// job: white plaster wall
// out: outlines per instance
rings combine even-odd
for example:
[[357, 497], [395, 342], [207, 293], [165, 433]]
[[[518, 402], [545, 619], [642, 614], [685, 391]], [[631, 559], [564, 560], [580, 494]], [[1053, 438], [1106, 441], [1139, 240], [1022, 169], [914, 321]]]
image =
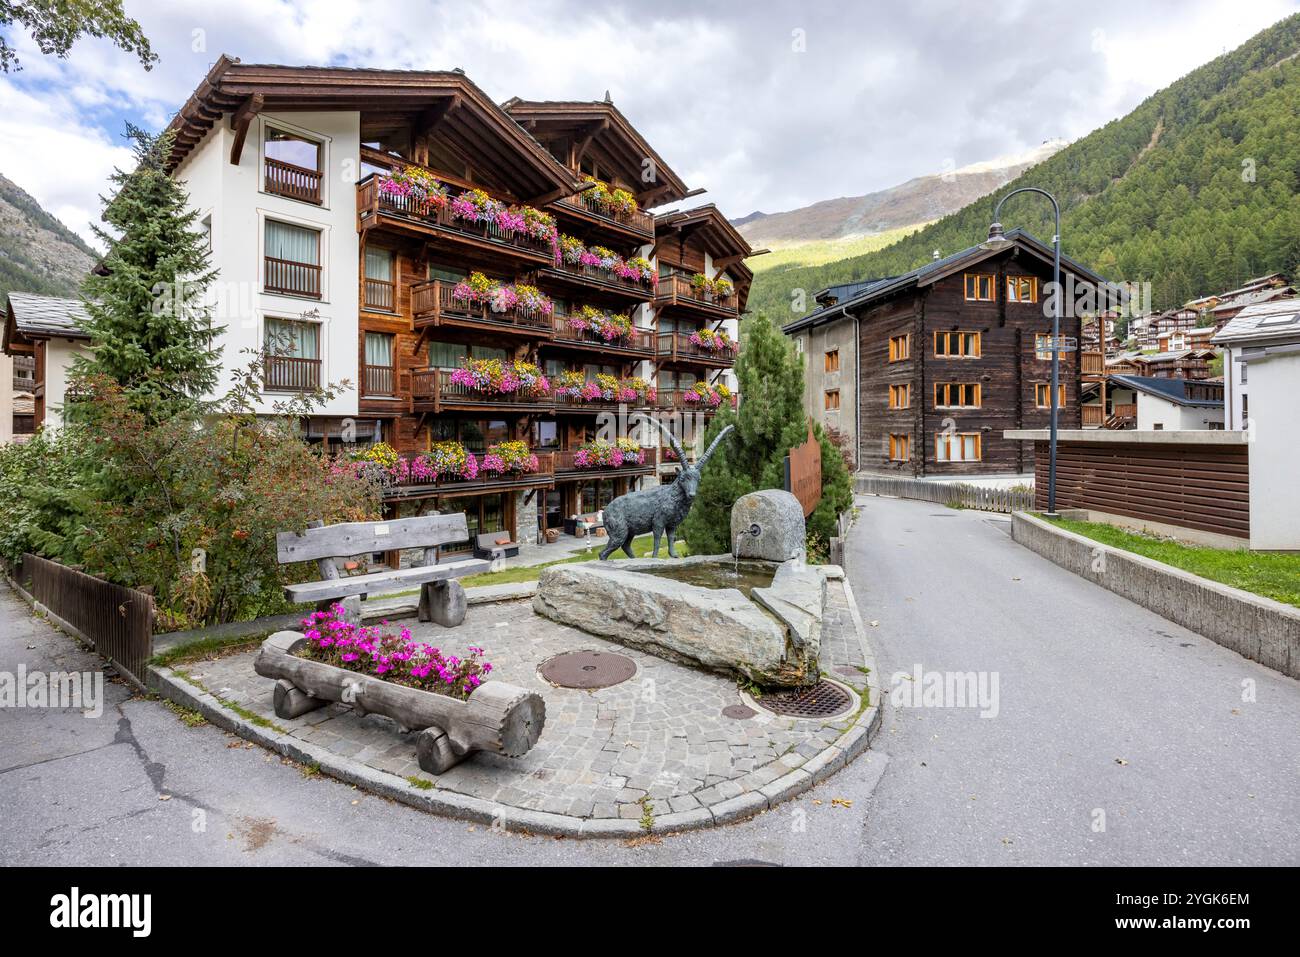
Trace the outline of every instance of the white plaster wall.
[[12, 442], [13, 436], [13, 391], [12, 386], [13, 366], [12, 357], [5, 353], [0, 353], [0, 446]]
[[1251, 545], [1253, 549], [1300, 550], [1300, 495], [1296, 494], [1297, 478], [1300, 474], [1300, 421], [1297, 417], [1294, 397], [1295, 383], [1300, 380], [1300, 354], [1289, 354], [1252, 361], [1249, 374], [1251, 395], [1250, 412], [1254, 436], [1249, 448], [1250, 476]]
[[72, 361], [85, 345], [85, 340], [73, 340], [52, 338], [46, 342], [45, 365], [45, 417], [43, 425], [45, 429], [56, 430], [62, 426], [62, 417], [60, 411], [64, 402]]
[[[212, 215], [212, 266], [220, 272], [211, 294], [216, 305], [215, 322], [226, 327], [222, 337], [223, 391], [230, 385], [234, 370], [246, 367], [250, 359], [242, 350], [261, 350], [267, 317], [294, 319], [311, 310], [319, 311], [322, 383], [351, 382], [351, 387], [317, 411], [330, 415], [356, 415], [358, 410], [358, 236], [356, 230], [356, 183], [359, 167], [359, 114], [355, 112], [264, 114], [251, 124], [238, 167], [228, 163], [233, 134], [227, 121], [218, 124], [175, 172], [188, 188], [191, 205], [202, 215]], [[322, 298], [318, 300], [263, 293], [263, 240], [267, 218], [321, 230]], [[268, 124], [324, 141], [322, 205], [301, 202], [262, 192], [262, 140]], [[262, 412], [284, 397], [270, 394], [264, 397]]]
[[1243, 406], [1244, 397], [1249, 393], [1249, 377], [1245, 363], [1237, 361], [1241, 354], [1240, 347], [1228, 347], [1224, 351], [1225, 404], [1227, 411], [1225, 427], [1231, 430], [1244, 430], [1247, 426], [1247, 416]]
[[1202, 430], [1209, 429], [1212, 422], [1222, 424], [1224, 420], [1224, 408], [1187, 407], [1144, 393], [1138, 393], [1137, 398], [1137, 429], [1142, 430], [1153, 430], [1158, 425], [1166, 431], [1183, 430]]

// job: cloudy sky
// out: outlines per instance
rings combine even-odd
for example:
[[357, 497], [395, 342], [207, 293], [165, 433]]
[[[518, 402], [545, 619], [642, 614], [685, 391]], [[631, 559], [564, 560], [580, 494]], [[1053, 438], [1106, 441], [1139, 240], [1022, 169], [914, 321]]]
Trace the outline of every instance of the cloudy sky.
[[794, 208], [818, 200], [886, 188], [914, 176], [1024, 151], [1050, 138], [1075, 139], [1131, 109], [1151, 93], [1300, 8], [1300, 0], [1004, 0], [997, 4], [931, 0], [865, 3], [674, 0], [586, 3], [570, 0], [418, 0], [125, 0], [162, 59], [151, 73], [104, 41], [80, 41], [68, 61], [42, 57], [21, 31], [6, 32], [25, 69], [0, 78], [0, 170], [84, 237], [110, 171], [128, 159], [120, 135], [126, 120], [157, 130], [165, 124], [222, 51], [250, 62], [442, 69], [460, 66], [494, 98], [595, 99], [607, 92], [674, 168], [731, 216]]

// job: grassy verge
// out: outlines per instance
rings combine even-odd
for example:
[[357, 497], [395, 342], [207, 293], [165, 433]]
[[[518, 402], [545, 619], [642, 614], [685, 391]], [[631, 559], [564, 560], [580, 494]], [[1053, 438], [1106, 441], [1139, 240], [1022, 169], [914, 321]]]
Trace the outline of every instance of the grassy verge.
[[[599, 537], [591, 547], [562, 559], [535, 565], [516, 567], [471, 576], [461, 579], [463, 586], [470, 587], [536, 581], [542, 569], [556, 565], [590, 561], [596, 559], [609, 540]], [[632, 547], [636, 557], [646, 557], [653, 549], [653, 535], [645, 535], [634, 540]], [[690, 554], [689, 549], [683, 540], [678, 539], [675, 546], [680, 558]], [[660, 556], [666, 556], [666, 539], [661, 544]], [[621, 551], [612, 558], [625, 558]]]
[[1275, 553], [1253, 552], [1247, 549], [1231, 550], [1189, 545], [1117, 528], [1107, 524], [1061, 520], [1052, 521], [1059, 527], [1102, 543], [1153, 559], [1211, 580], [1300, 608], [1300, 555]]

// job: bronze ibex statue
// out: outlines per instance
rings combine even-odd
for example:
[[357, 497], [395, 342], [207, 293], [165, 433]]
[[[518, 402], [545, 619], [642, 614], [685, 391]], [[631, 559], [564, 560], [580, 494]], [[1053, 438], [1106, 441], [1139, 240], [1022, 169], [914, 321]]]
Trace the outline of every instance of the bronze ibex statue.
[[650, 532], [654, 534], [653, 557], [657, 558], [661, 539], [666, 531], [668, 555], [677, 558], [674, 546], [676, 529], [686, 517], [698, 490], [701, 471], [724, 438], [734, 429], [733, 425], [726, 426], [695, 464], [687, 464], [684, 452], [670, 430], [656, 421], [655, 423], [663, 432], [682, 466], [673, 482], [648, 489], [630, 492], [613, 500], [604, 510], [604, 524], [609, 540], [599, 557], [604, 561], [620, 547], [628, 557], [634, 557], [630, 544], [636, 536]]

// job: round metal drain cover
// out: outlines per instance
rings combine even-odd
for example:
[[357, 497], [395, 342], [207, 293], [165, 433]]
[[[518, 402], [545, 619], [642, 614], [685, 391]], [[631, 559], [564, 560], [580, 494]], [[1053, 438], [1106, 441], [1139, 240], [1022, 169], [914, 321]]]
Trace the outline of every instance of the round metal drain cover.
[[786, 691], [765, 693], [755, 703], [762, 709], [783, 717], [826, 719], [838, 717], [852, 710], [854, 699], [849, 690], [837, 683], [823, 678], [816, 684], [810, 687]]
[[580, 651], [559, 654], [542, 663], [539, 670], [545, 680], [556, 686], [575, 689], [593, 689], [609, 687], [627, 680], [635, 674], [636, 666], [633, 660], [620, 654], [595, 651]]
[[721, 713], [725, 717], [733, 719], [742, 720], [748, 719], [754, 717], [758, 712], [742, 704], [732, 704], [723, 708]]

